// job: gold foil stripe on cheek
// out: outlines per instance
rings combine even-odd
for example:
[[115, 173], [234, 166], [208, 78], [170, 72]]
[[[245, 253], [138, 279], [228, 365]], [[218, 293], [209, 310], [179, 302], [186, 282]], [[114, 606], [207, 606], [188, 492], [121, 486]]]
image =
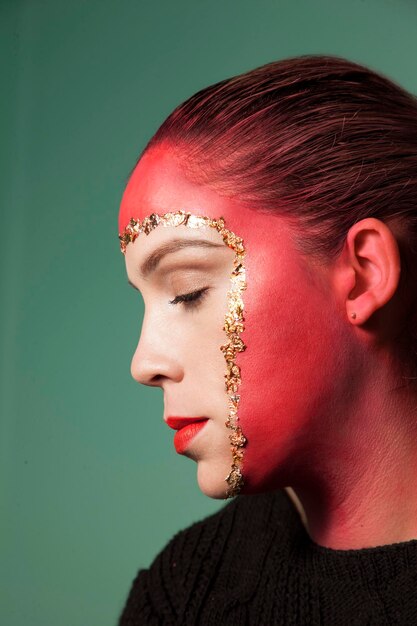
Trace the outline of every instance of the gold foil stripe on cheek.
[[242, 474], [243, 449], [247, 442], [239, 423], [238, 411], [241, 395], [237, 393], [241, 382], [241, 373], [240, 368], [236, 363], [236, 355], [245, 350], [246, 346], [240, 336], [244, 329], [244, 307], [242, 294], [246, 286], [246, 276], [244, 264], [245, 251], [242, 240], [229, 231], [227, 236], [222, 239], [235, 251], [234, 268], [230, 277], [231, 286], [227, 295], [228, 312], [225, 317], [224, 329], [228, 340], [221, 348], [225, 357], [227, 369], [225, 376], [225, 383], [229, 406], [229, 415], [225, 425], [232, 431], [229, 436], [232, 454], [232, 465], [231, 470], [226, 478], [228, 484], [227, 497], [232, 497], [238, 494], [243, 486], [244, 482]]
[[240, 368], [236, 363], [236, 355], [245, 350], [246, 346], [240, 336], [244, 329], [244, 306], [242, 294], [246, 287], [246, 273], [244, 264], [245, 250], [243, 240], [225, 227], [225, 223], [222, 217], [216, 220], [182, 211], [176, 211], [163, 214], [152, 214], [146, 217], [142, 221], [132, 218], [124, 230], [119, 236], [121, 252], [125, 254], [128, 243], [134, 242], [140, 233], [148, 234], [158, 226], [178, 226], [182, 225], [192, 228], [207, 226], [214, 228], [219, 232], [227, 246], [234, 250], [235, 256], [230, 281], [230, 288], [227, 294], [227, 309], [223, 329], [226, 334], [227, 342], [220, 347], [226, 361], [225, 387], [228, 398], [228, 418], [224, 425], [230, 430], [229, 439], [231, 444], [232, 462], [231, 469], [225, 480], [228, 486], [226, 490], [226, 497], [233, 497], [240, 492], [244, 484], [242, 472], [243, 456], [243, 449], [247, 442], [239, 423], [238, 410], [241, 396], [237, 393], [241, 382], [241, 373]]

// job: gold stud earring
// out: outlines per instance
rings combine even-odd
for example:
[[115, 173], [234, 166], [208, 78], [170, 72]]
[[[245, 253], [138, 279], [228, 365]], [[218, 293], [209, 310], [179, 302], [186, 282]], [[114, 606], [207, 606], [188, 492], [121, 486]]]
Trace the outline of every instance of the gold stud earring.
[[357, 319], [355, 318], [357, 317], [355, 312], [352, 312], [351, 314], [351, 318], [353, 319]]

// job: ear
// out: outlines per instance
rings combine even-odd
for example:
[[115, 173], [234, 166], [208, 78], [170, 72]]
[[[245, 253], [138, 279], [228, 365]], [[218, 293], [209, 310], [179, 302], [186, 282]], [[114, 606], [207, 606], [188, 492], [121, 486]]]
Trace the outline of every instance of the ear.
[[393, 296], [397, 289], [399, 283], [401, 267], [399, 250], [397, 242], [392, 232], [386, 224], [376, 218], [366, 218], [354, 224], [348, 232], [339, 267], [340, 288], [345, 301], [346, 313], [351, 324], [360, 325], [368, 321], [373, 314], [384, 306]]

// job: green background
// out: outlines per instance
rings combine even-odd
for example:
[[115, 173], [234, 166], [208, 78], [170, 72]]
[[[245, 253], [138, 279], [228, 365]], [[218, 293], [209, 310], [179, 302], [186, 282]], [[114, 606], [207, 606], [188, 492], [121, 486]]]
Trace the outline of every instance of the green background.
[[416, 93], [417, 0], [244, 0], [234, 1], [48, 0], [0, 1], [1, 55], [1, 304], [1, 588], [0, 621], [3, 626], [114, 626], [137, 568], [146, 566], [176, 531], [224, 505], [199, 493], [192, 461], [175, 456], [170, 433], [162, 421], [162, 395], [159, 390], [139, 387], [130, 377], [130, 360], [139, 334], [142, 311], [138, 296], [128, 287], [117, 239], [117, 209], [126, 178], [143, 146], [174, 106], [201, 87], [271, 60], [304, 53], [328, 53], [346, 56], [383, 72]]

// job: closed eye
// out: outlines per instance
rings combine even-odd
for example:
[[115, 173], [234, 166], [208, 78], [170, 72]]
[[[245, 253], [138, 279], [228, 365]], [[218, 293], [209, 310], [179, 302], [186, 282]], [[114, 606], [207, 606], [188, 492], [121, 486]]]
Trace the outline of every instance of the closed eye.
[[205, 296], [209, 288], [205, 287], [205, 288], [201, 289], [188, 293], [176, 296], [174, 299], [169, 301], [171, 304], [175, 305], [179, 303], [183, 303], [186, 308], [196, 308], [201, 302]]

